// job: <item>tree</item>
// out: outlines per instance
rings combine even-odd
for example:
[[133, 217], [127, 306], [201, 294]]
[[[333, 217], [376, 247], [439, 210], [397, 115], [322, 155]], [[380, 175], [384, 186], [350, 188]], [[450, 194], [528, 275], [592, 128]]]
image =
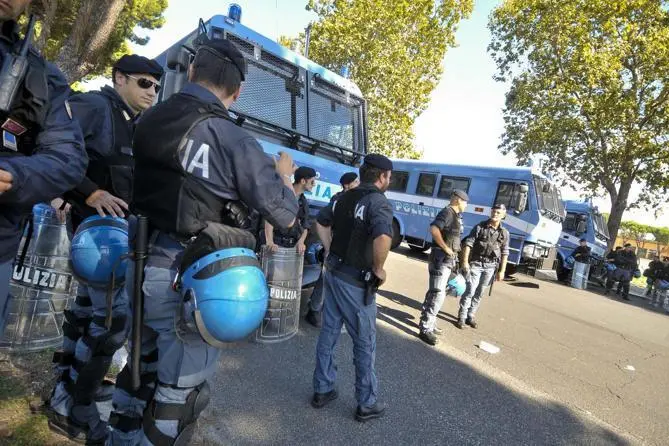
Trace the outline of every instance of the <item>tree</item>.
[[624, 244], [629, 240], [635, 241], [637, 248], [640, 248], [642, 244], [646, 239], [648, 234], [653, 232], [653, 228], [633, 221], [625, 221], [621, 223], [620, 228], [622, 231]]
[[657, 255], [661, 255], [662, 250], [662, 246], [665, 246], [669, 245], [669, 228], [665, 227], [652, 227], [650, 232], [652, 233], [655, 239], [656, 244], [657, 248]]
[[[442, 74], [442, 62], [447, 49], [455, 45], [454, 34], [461, 19], [470, 16], [474, 0], [423, 0], [401, 1], [371, 0], [309, 0], [307, 7], [319, 16], [312, 28], [309, 52], [309, 58], [336, 72], [346, 65], [349, 69], [351, 79], [358, 85], [368, 102], [368, 119], [370, 150], [391, 156], [416, 158], [420, 155], [413, 147], [413, 123], [428, 105], [430, 94], [436, 86]], [[282, 43], [290, 47], [286, 38]]]
[[506, 0], [492, 13], [489, 25], [493, 37], [489, 49], [498, 66], [497, 80], [510, 82], [504, 111], [505, 131], [500, 148], [503, 153], [513, 152], [522, 163], [535, 154], [546, 154], [550, 171], [557, 171], [563, 184], [581, 184], [594, 195], [609, 194], [611, 210], [608, 226], [613, 245], [624, 211], [628, 208], [630, 188], [635, 181], [644, 187], [640, 200], [629, 207], [656, 205], [669, 189], [669, 26], [668, 2], [655, 0], [577, 0], [556, 2], [551, 0]]
[[[634, 239], [633, 229], [629, 225], [633, 222], [626, 221], [621, 222], [619, 233], [619, 234], [623, 241], [623, 244], [627, 244], [630, 241]], [[614, 244], [615, 242], [615, 236], [614, 238]]]
[[70, 83], [89, 77], [104, 74], [114, 61], [121, 55], [129, 52], [127, 41], [142, 45], [148, 43], [148, 38], [138, 36], [135, 32], [136, 27], [147, 29], [155, 29], [161, 27], [164, 22], [163, 13], [167, 6], [167, 0], [34, 0], [30, 9], [39, 19], [39, 33], [35, 44], [49, 60], [54, 61], [64, 74]]

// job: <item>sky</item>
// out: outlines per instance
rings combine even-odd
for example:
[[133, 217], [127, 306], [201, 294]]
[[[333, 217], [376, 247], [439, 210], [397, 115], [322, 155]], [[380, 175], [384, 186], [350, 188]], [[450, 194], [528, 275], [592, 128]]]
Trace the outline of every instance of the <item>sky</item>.
[[[487, 25], [489, 15], [499, 0], [475, 0], [474, 12], [469, 19], [462, 21], [456, 34], [457, 47], [449, 49], [443, 61], [444, 73], [440, 82], [432, 94], [429, 106], [417, 120], [414, 127], [416, 146], [423, 151], [423, 158], [428, 161], [447, 163], [497, 165], [516, 165], [513, 156], [504, 156], [497, 150], [504, 127], [502, 112], [507, 85], [492, 80], [497, 67], [486, 50], [491, 37]], [[153, 31], [139, 30], [138, 34], [149, 36], [149, 44], [142, 46], [131, 45], [135, 53], [154, 58], [177, 40], [196, 28], [199, 18], [206, 20], [215, 14], [226, 14], [229, 2], [218, 0], [170, 0], [165, 14], [166, 24], [161, 28]], [[260, 33], [275, 40], [281, 35], [295, 36], [316, 16], [305, 9], [306, 0], [235, 0], [242, 8], [242, 23]], [[644, 211], [627, 211], [622, 219], [669, 227], [669, 206], [659, 218]], [[606, 198], [594, 198], [594, 202], [603, 213], [610, 210], [610, 201]], [[564, 188], [562, 194], [564, 199], [579, 199], [582, 192]], [[96, 80], [86, 84], [91, 88], [98, 88], [106, 81]], [[635, 199], [639, 191], [638, 187], [632, 189], [631, 202]]]

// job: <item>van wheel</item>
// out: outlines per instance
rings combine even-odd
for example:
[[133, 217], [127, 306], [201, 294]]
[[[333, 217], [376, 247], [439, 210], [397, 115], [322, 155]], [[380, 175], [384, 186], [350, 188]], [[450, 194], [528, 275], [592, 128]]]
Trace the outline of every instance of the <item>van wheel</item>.
[[398, 222], [395, 220], [393, 220], [392, 227], [392, 234], [391, 249], [395, 249], [400, 245], [402, 240], [402, 236], [400, 232], [400, 228]]
[[569, 271], [569, 270], [563, 267], [563, 262], [559, 259], [557, 263], [556, 273], [557, 275], [558, 281], [564, 282], [568, 279]]

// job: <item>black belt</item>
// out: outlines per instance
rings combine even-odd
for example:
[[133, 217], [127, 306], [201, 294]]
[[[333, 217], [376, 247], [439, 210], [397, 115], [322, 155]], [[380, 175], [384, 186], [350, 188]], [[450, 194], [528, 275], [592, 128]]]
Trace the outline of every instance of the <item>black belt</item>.
[[326, 261], [327, 269], [334, 275], [344, 281], [354, 286], [361, 288], [366, 288], [366, 283], [362, 279], [367, 271], [344, 264], [338, 256], [331, 254]]

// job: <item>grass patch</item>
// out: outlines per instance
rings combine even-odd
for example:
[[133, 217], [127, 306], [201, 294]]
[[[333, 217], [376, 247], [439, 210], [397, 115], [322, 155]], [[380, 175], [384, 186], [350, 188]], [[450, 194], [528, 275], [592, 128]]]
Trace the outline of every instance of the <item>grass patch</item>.
[[47, 419], [44, 415], [31, 411], [31, 405], [34, 407], [40, 404], [40, 400], [48, 395], [55, 380], [51, 360], [54, 350], [47, 350], [41, 352], [13, 355], [9, 361], [1, 361], [0, 366], [0, 423], [4, 425], [0, 432], [0, 445], [37, 446], [49, 446], [72, 445], [75, 444], [58, 435], [52, 434], [48, 427]]

